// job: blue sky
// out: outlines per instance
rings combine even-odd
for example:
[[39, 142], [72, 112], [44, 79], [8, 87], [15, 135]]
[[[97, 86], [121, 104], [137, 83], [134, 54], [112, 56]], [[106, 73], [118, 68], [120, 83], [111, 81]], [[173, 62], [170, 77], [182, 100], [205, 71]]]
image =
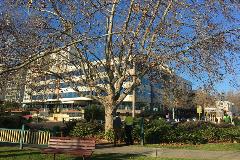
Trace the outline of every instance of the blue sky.
[[[240, 87], [236, 85], [238, 83], [239, 86], [240, 82], [240, 75], [232, 76], [234, 75], [227, 75], [223, 76], [225, 77], [222, 81], [216, 82], [214, 85], [214, 89], [216, 89], [216, 91], [220, 93], [223, 92], [234, 91], [236, 91], [234, 92], [239, 91]], [[180, 75], [184, 78], [192, 82], [193, 88], [194, 90], [198, 89], [198, 88], [203, 86], [203, 83], [200, 82], [193, 78], [189, 76], [184, 75]]]
[[[237, 80], [233, 80], [232, 76], [228, 75], [223, 76], [226, 78], [223, 81], [216, 83], [215, 88], [217, 91], [222, 92], [226, 92], [232, 90], [237, 90], [231, 82], [232, 81], [236, 82], [236, 81], [240, 82], [240, 74], [238, 74], [239, 76], [235, 79]], [[240, 26], [239, 20], [238, 22], [236, 22], [228, 23], [224, 22], [224, 18], [220, 14], [216, 15], [211, 15], [214, 20], [220, 23], [223, 29], [226, 29], [230, 27], [236, 26], [236, 27]], [[199, 82], [191, 77], [186, 75], [180, 75], [184, 78], [192, 82], [193, 86], [193, 89], [197, 89], [198, 87], [202, 86], [201, 82]], [[101, 53], [104, 49], [104, 45], [100, 42], [98, 42], [98, 45], [93, 44], [93, 48], [95, 48], [95, 51]], [[240, 19], [240, 14], [236, 11], [232, 13], [235, 18]], [[100, 32], [94, 34], [102, 34], [101, 31], [103, 31], [101, 27], [100, 26], [99, 30], [94, 30], [94, 32]], [[56, 29], [58, 24], [57, 24], [55, 20], [54, 22], [55, 25]], [[79, 14], [78, 16], [72, 16], [75, 18], [79, 18]], [[100, 18], [100, 19], [104, 17], [95, 17], [96, 19]], [[117, 17], [117, 19], [121, 20], [121, 17]], [[1, 1], [0, 3], [0, 9], [4, 9], [2, 8], [1, 7]], [[189, 34], [189, 31], [184, 34]], [[79, 27], [84, 24], [81, 23]], [[236, 65], [238, 64], [234, 64], [232, 65]], [[185, 31], [187, 30], [182, 30]], [[240, 62], [236, 62], [239, 63], [240, 63]], [[81, 29], [80, 30], [81, 32]]]
[[234, 84], [234, 83], [238, 83], [239, 86], [240, 80], [240, 75], [236, 76], [238, 77], [232, 78], [232, 76], [228, 76], [228, 74], [225, 79], [221, 82], [218, 82], [216, 85], [216, 90], [219, 92], [235, 91], [239, 91], [239, 87]]

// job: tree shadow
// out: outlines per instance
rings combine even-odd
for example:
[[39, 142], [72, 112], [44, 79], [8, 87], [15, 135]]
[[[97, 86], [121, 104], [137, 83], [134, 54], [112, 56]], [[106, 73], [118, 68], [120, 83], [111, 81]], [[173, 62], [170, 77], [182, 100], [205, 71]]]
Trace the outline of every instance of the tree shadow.
[[0, 153], [6, 153], [11, 152], [9, 153], [14, 152], [22, 152], [22, 150], [18, 149], [12, 149], [14, 150], [10, 150], [0, 151]]
[[[92, 155], [94, 156], [88, 159], [95, 160], [125, 160], [130, 158], [131, 157], [139, 157], [142, 155], [132, 154], [124, 154], [114, 153], [111, 153], [107, 154], [98, 154]], [[77, 157], [73, 160], [82, 160], [82, 157]]]
[[[35, 151], [37, 152], [20, 153], [16, 153], [12, 154], [13, 153], [9, 154], [0, 155], [0, 158], [4, 158], [15, 157], [29, 155], [29, 156], [34, 155], [38, 155], [41, 153], [39, 152]], [[11, 151], [10, 149], [9, 153]], [[20, 151], [19, 149], [18, 151]]]
[[14, 143], [4, 142], [0, 142], [0, 147], [15, 147], [19, 146], [19, 143]]
[[[110, 143], [108, 144], [98, 144], [96, 145], [96, 149], [109, 148], [114, 148], [114, 144]], [[117, 147], [123, 147], [127, 145], [125, 144], [117, 144], [116, 148]]]

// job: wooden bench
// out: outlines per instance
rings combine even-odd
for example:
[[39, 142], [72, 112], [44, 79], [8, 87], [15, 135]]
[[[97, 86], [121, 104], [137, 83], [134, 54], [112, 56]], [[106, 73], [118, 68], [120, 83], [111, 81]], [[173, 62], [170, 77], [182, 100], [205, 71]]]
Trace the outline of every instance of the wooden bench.
[[42, 153], [49, 154], [53, 154], [54, 156], [54, 160], [55, 160], [56, 156], [56, 154], [65, 154], [77, 156], [81, 156], [83, 159], [84, 160], [86, 158], [90, 158], [92, 155], [93, 151], [95, 148], [95, 139], [87, 139], [68, 137], [51, 137], [49, 141], [48, 148], [46, 148], [42, 149]]

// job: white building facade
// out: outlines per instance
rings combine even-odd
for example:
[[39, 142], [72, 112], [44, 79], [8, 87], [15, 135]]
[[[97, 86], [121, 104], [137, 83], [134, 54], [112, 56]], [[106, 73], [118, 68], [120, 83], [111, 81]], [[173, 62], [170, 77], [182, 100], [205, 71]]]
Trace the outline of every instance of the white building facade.
[[[48, 110], [57, 106], [58, 110], [62, 112], [66, 112], [68, 110], [78, 109], [79, 110], [91, 104], [97, 104], [99, 103], [89, 97], [95, 92], [89, 87], [85, 86], [78, 82], [86, 75], [80, 69], [73, 65], [65, 64], [62, 58], [54, 54], [49, 57], [57, 62], [52, 65], [50, 69], [61, 76], [70, 75], [64, 79], [62, 79], [53, 74], [47, 74], [37, 79], [37, 81], [32, 83], [31, 80], [37, 77], [32, 69], [29, 69], [26, 78], [29, 83], [26, 83], [23, 101], [22, 103], [24, 107], [31, 107], [46, 108], [43, 110]], [[153, 108], [161, 107], [162, 99], [163, 85], [159, 82], [152, 82], [147, 74], [141, 80], [141, 85], [135, 89], [136, 93], [134, 97], [132, 93], [127, 95], [117, 110], [122, 113], [132, 111], [132, 105], [133, 99], [136, 99], [135, 112], [139, 113], [147, 108], [150, 108], [150, 106], [156, 106]], [[100, 77], [98, 85], [104, 85], [105, 77], [104, 68], [103, 72], [99, 66]], [[181, 78], [181, 86], [186, 89], [191, 89], [191, 84], [187, 81]], [[125, 88], [129, 86], [132, 82], [130, 78], [129, 80], [124, 82], [122, 87]], [[69, 55], [64, 52], [59, 53], [66, 59]], [[97, 65], [99, 61], [93, 61], [92, 63]], [[129, 70], [133, 70], [130, 67]], [[70, 76], [71, 80], [68, 80]]]

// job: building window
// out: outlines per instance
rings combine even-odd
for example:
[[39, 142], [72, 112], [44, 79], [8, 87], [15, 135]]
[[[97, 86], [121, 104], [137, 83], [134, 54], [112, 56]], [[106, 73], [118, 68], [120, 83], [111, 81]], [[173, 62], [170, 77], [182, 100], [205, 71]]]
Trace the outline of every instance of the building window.
[[75, 92], [67, 92], [65, 93], [61, 93], [61, 98], [75, 98], [80, 96]]

